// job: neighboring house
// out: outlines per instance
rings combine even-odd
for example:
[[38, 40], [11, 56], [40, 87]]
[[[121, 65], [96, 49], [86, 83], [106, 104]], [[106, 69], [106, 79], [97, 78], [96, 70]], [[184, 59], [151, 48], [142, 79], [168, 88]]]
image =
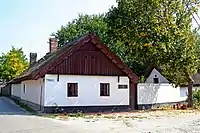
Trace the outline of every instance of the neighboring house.
[[[193, 75], [192, 78], [194, 82], [193, 83], [193, 90], [195, 90], [200, 89], [200, 73]], [[186, 85], [182, 85], [181, 88], [181, 95], [188, 95], [188, 86]]]
[[129, 67], [125, 64], [112, 52], [109, 49], [106, 45], [100, 43], [99, 38], [93, 34], [87, 34], [85, 36], [65, 45], [59, 49], [57, 40], [53, 38], [50, 39], [50, 52], [38, 61], [36, 61], [37, 54], [30, 53], [30, 61], [31, 65], [29, 69], [25, 71], [19, 76], [9, 82], [11, 85], [11, 91], [12, 97], [20, 100], [39, 110], [46, 112], [51, 112], [57, 106], [62, 108], [69, 113], [78, 110], [89, 111], [118, 110], [136, 108], [136, 84], [138, 77], [133, 73]]
[[163, 83], [170, 83], [170, 81], [162, 75], [162, 73], [160, 69], [153, 68], [153, 69], [149, 74], [148, 78], [146, 79], [145, 83], [156, 83], [154, 84]]
[[4, 94], [3, 89], [6, 85], [6, 80], [4, 79], [0, 79], [0, 95], [3, 95]]
[[137, 98], [138, 104], [138, 108], [141, 109], [149, 108], [158, 107], [162, 106], [176, 103], [185, 101], [187, 98], [187, 88], [177, 87], [173, 86], [167, 78], [162, 75], [162, 71], [159, 69], [153, 68], [148, 75], [147, 79], [146, 79], [145, 83], [139, 83], [137, 86], [138, 91], [137, 89], [138, 100]]

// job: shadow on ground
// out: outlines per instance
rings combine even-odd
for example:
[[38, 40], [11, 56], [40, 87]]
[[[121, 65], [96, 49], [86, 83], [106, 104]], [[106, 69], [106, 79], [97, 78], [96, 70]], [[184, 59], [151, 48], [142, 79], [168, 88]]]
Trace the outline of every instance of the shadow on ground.
[[34, 113], [31, 113], [24, 109], [19, 106], [20, 105], [15, 104], [15, 102], [10, 99], [6, 97], [0, 97], [0, 115], [31, 115]]

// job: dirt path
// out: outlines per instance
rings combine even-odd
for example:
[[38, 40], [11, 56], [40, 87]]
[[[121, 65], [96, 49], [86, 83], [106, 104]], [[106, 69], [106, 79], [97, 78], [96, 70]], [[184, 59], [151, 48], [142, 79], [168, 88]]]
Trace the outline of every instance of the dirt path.
[[77, 131], [81, 131], [80, 133], [86, 132], [89, 133], [94, 133], [92, 132], [99, 133], [199, 133], [200, 129], [200, 113], [198, 112], [187, 112], [177, 111], [173, 112], [169, 111], [160, 111], [156, 112], [144, 113], [122, 114], [118, 114], [102, 116], [97, 118], [91, 118], [91, 116], [87, 118], [68, 118], [68, 120], [64, 121], [60, 121], [60, 122], [71, 126], [72, 128], [75, 124], [77, 127]]

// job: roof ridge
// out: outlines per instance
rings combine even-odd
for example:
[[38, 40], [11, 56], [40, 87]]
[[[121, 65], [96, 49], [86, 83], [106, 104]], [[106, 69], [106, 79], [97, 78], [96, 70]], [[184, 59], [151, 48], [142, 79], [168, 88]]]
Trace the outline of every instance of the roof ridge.
[[[52, 69], [57, 65], [63, 60], [70, 56], [74, 52], [80, 48], [86, 43], [89, 41], [93, 42], [97, 48], [100, 48], [101, 52], [102, 52], [119, 68], [130, 78], [132, 82], [137, 82], [138, 78], [136, 74], [134, 74], [130, 68], [113, 52], [105, 45], [100, 42], [100, 38], [94, 33], [89, 33], [75, 40], [64, 45], [55, 52], [50, 54], [48, 53], [35, 63], [35, 65], [34, 65], [27, 70], [25, 71], [19, 76], [12, 80], [14, 82], [21, 82], [23, 78], [23, 80], [33, 79], [37, 79], [43, 77], [46, 73]], [[60, 58], [59, 59], [59, 60], [56, 59]]]

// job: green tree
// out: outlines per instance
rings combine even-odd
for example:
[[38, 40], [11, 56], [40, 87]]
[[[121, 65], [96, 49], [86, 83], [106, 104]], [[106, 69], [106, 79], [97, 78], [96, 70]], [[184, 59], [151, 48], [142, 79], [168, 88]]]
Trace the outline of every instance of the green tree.
[[15, 48], [12, 45], [12, 49], [9, 52], [1, 54], [3, 55], [1, 56], [0, 57], [0, 78], [7, 79], [5, 80], [10, 80], [15, 77], [22, 73], [24, 70], [28, 68], [28, 64], [29, 64], [23, 52], [22, 48], [19, 49]]
[[92, 32], [98, 35], [103, 43], [107, 43], [108, 41], [107, 34], [107, 29], [108, 29], [107, 25], [104, 21], [104, 15], [87, 15], [79, 14], [77, 19], [75, 19], [71, 22], [67, 22], [69, 23], [65, 26], [61, 26], [61, 28], [56, 32], [51, 34], [54, 36], [58, 38], [59, 40], [59, 46], [61, 46], [67, 42], [70, 42], [75, 40], [76, 39], [81, 37], [86, 34], [90, 32]]
[[120, 41], [127, 45], [127, 49], [131, 51], [132, 55], [136, 61], [141, 62], [145, 65], [152, 65], [148, 68], [159, 67], [163, 69], [164, 75], [170, 79], [174, 84], [179, 85], [185, 83], [189, 83], [188, 89], [189, 93], [189, 106], [192, 106], [191, 76], [197, 72], [198, 64], [198, 60], [195, 48], [196, 46], [196, 39], [191, 29], [192, 21], [192, 15], [196, 10], [196, 2], [187, 0], [184, 1], [180, 0], [117, 0], [118, 6], [110, 9], [106, 16], [106, 21], [109, 27], [108, 35], [112, 36], [112, 38]]
[[105, 17], [102, 13], [102, 15], [85, 15], [79, 14], [78, 18], [74, 19], [71, 23], [70, 21], [66, 26], [61, 26], [61, 28], [56, 32], [52, 33], [52, 35], [59, 39], [59, 46], [61, 46], [67, 42], [70, 42], [90, 32], [92, 32], [99, 36], [102, 43], [106, 44], [110, 49], [114, 52], [131, 68], [137, 72], [136, 74], [138, 74], [144, 70], [144, 66], [142, 61], [138, 61], [134, 59], [131, 52], [125, 47], [123, 43], [118, 40], [114, 39], [110, 36], [108, 36], [108, 27], [106, 22], [105, 21]]

